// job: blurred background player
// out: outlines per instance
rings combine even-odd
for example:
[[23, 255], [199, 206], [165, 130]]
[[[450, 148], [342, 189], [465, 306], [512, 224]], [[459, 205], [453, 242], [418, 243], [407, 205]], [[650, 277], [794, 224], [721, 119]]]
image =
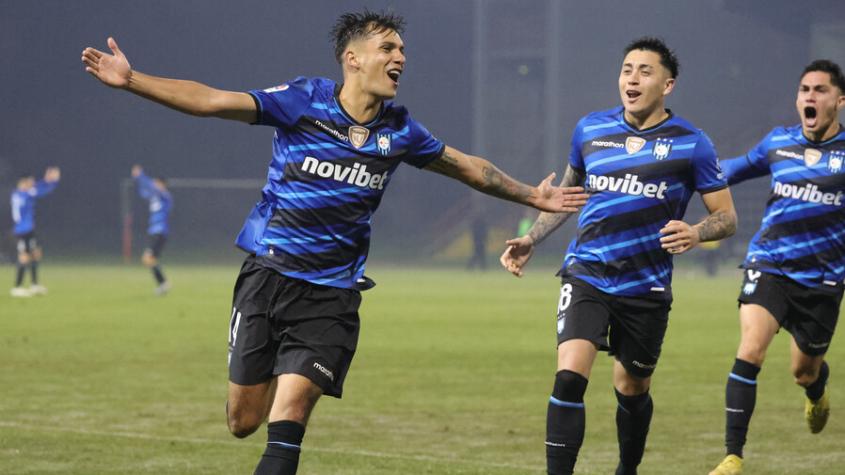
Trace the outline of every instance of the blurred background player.
[[516, 181], [483, 158], [467, 155], [439, 141], [411, 117], [406, 109], [390, 102], [396, 95], [405, 63], [404, 44], [400, 36], [405, 21], [397, 15], [367, 12], [342, 14], [334, 26], [335, 56], [343, 71], [342, 84], [323, 78], [300, 78], [271, 88], [243, 93], [215, 89], [199, 83], [151, 76], [133, 70], [113, 38], [107, 39], [112, 55], [87, 47], [81, 56], [88, 72], [108, 86], [124, 89], [177, 110], [199, 116], [209, 116], [275, 127], [274, 154], [261, 200], [247, 220], [237, 242], [248, 254], [236, 283], [230, 327], [228, 425], [235, 437], [246, 437], [268, 420], [266, 449], [254, 473], [261, 475], [288, 475], [296, 473], [305, 427], [313, 409], [323, 393], [339, 398], [358, 341], [360, 293], [375, 284], [363, 275], [369, 247], [370, 221], [394, 172], [401, 162], [454, 178], [484, 193], [548, 211], [575, 211], [587, 199], [580, 188], [551, 187], [552, 174], [536, 188]]
[[151, 178], [144, 173], [141, 165], [133, 165], [131, 175], [135, 180], [139, 194], [144, 199], [149, 201], [148, 245], [142, 256], [142, 263], [150, 269], [157, 285], [155, 291], [156, 295], [165, 295], [170, 289], [170, 284], [166, 279], [160, 267], [159, 260], [169, 233], [169, 217], [172, 207], [172, 197], [167, 187], [166, 180], [160, 177]]
[[[679, 65], [673, 52], [658, 38], [642, 38], [627, 45], [617, 85], [623, 106], [588, 115], [580, 120], [573, 134], [568, 166], [562, 184], [569, 187], [585, 183], [590, 197], [579, 217], [577, 236], [568, 247], [559, 275], [562, 279], [557, 316], [557, 373], [548, 406], [546, 447], [548, 474], [572, 474], [585, 432], [584, 396], [597, 352], [603, 350], [614, 356], [613, 383], [618, 404], [616, 418], [620, 460], [615, 475], [635, 475], [642, 458], [654, 406], [649, 393], [651, 379], [660, 355], [672, 299], [671, 283], [673, 256], [685, 252], [704, 242], [732, 236], [737, 223], [732, 198], [720, 170], [714, 146], [704, 132], [665, 108], [665, 97], [673, 91]], [[538, 244], [565, 221], [568, 215], [541, 214], [526, 236], [507, 241], [508, 247], [500, 259], [503, 266], [518, 277]], [[690, 198], [696, 191], [700, 194], [709, 215], [693, 226], [681, 221]]]
[[[9, 293], [14, 297], [26, 297], [46, 294], [47, 288], [38, 284], [38, 264], [42, 256], [42, 251], [37, 243], [35, 235], [35, 209], [36, 199], [48, 194], [54, 190], [60, 179], [60, 169], [56, 167], [48, 167], [45, 172], [43, 180], [36, 181], [33, 176], [24, 176], [18, 180], [16, 189], [11, 193], [11, 209], [14, 226], [13, 232], [17, 242], [17, 264], [15, 285]], [[31, 273], [31, 284], [29, 288], [23, 288], [24, 274], [28, 266]]]
[[741, 338], [735, 361], [726, 384], [726, 457], [710, 475], [736, 475], [742, 472], [743, 448], [756, 400], [757, 377], [775, 334], [783, 327], [791, 334], [791, 371], [796, 383], [805, 389], [805, 416], [810, 432], [817, 433], [823, 429], [829, 416], [828, 365], [825, 360], [838, 318], [845, 274], [845, 134], [837, 116], [845, 106], [845, 79], [839, 66], [827, 60], [816, 60], [806, 67], [800, 78], [796, 104], [801, 123], [790, 127], [776, 127], [746, 155], [723, 161], [724, 171], [731, 185], [753, 178], [772, 175], [769, 198], [760, 229], [751, 240], [744, 263], [744, 280], [739, 294]]

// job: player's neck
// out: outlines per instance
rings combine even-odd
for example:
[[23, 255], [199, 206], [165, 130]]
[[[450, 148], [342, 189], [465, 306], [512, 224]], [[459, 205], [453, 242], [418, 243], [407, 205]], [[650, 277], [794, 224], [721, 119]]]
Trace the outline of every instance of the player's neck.
[[636, 129], [641, 130], [647, 129], [655, 126], [666, 120], [669, 116], [669, 114], [665, 109], [662, 103], [650, 110], [644, 111], [640, 113], [634, 114], [625, 109], [624, 114], [625, 121]]
[[351, 83], [345, 83], [342, 87], [338, 95], [338, 101], [345, 112], [355, 121], [360, 124], [365, 124], [373, 120], [377, 115], [381, 109], [383, 100], [365, 92]]
[[837, 121], [833, 121], [830, 126], [823, 130], [816, 132], [809, 131], [804, 128], [803, 131], [803, 135], [808, 139], [813, 142], [818, 143], [825, 142], [831, 139], [841, 132], [841, 124]]

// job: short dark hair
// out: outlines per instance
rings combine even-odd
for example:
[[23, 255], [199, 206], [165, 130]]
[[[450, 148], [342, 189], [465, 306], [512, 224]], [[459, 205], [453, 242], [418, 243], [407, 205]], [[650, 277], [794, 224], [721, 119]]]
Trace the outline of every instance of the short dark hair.
[[338, 63], [342, 63], [342, 55], [348, 45], [351, 41], [366, 37], [371, 34], [391, 30], [401, 34], [404, 30], [405, 20], [397, 14], [384, 12], [377, 13], [365, 9], [362, 13], [344, 13], [339, 17], [331, 31], [331, 36], [335, 45], [335, 56]]
[[631, 42], [624, 50], [624, 56], [634, 50], [642, 50], [656, 52], [660, 57], [660, 63], [669, 71], [672, 78], [676, 78], [679, 73], [680, 65], [674, 51], [668, 48], [662, 39], [654, 37], [642, 37]]
[[820, 59], [812, 62], [805, 68], [801, 76], [802, 80], [807, 73], [818, 71], [828, 73], [832, 84], [839, 88], [841, 94], [845, 94], [845, 77], [839, 65], [832, 61], [825, 59]]

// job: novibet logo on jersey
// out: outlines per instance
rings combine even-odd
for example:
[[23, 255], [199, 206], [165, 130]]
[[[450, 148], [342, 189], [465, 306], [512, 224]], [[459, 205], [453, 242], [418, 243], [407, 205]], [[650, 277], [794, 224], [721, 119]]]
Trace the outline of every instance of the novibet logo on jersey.
[[328, 161], [321, 161], [314, 157], [306, 156], [301, 168], [305, 172], [317, 175], [324, 178], [331, 178], [337, 181], [347, 183], [364, 188], [383, 190], [384, 185], [388, 177], [388, 171], [381, 174], [374, 174], [367, 172], [367, 166], [355, 163], [351, 167]]
[[618, 177], [600, 176], [590, 174], [587, 180], [588, 190], [593, 192], [598, 191], [609, 191], [618, 192], [635, 196], [643, 196], [649, 198], [665, 199], [665, 192], [668, 188], [667, 182], [663, 181], [658, 184], [652, 183], [644, 183], [640, 181], [638, 175], [626, 174], [624, 178]]

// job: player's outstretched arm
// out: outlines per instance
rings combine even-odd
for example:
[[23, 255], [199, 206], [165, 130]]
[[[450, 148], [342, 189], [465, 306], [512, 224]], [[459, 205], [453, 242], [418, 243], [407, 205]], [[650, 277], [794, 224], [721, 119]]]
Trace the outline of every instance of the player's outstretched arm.
[[[523, 269], [533, 254], [535, 246], [562, 225], [573, 213], [551, 213], [543, 212], [538, 217], [526, 235], [506, 241], [506, 248], [500, 258], [501, 265], [509, 272], [518, 277], [525, 275]], [[560, 187], [572, 187], [582, 184], [584, 178], [583, 173], [568, 166]]]
[[736, 229], [737, 217], [729, 188], [726, 188], [702, 195], [702, 201], [710, 214], [698, 224], [691, 226], [683, 221], [673, 220], [668, 222], [659, 232], [664, 236], [660, 238], [662, 248], [673, 254], [680, 254], [686, 252], [702, 242], [724, 239], [734, 234]]
[[585, 204], [588, 196], [581, 187], [554, 187], [551, 183], [554, 172], [535, 187], [524, 184], [507, 175], [485, 159], [463, 153], [446, 145], [443, 154], [424, 168], [458, 180], [483, 193], [503, 199], [531, 206], [543, 211], [554, 212], [577, 212], [579, 208]]
[[215, 89], [197, 82], [164, 78], [149, 75], [133, 70], [127, 58], [119, 48], [115, 40], [109, 37], [107, 43], [112, 55], [90, 47], [85, 48], [82, 53], [82, 61], [85, 65], [85, 70], [104, 84], [111, 87], [123, 89], [176, 110], [196, 116], [210, 116], [251, 123], [256, 121], [256, 107], [252, 97], [245, 93]]

